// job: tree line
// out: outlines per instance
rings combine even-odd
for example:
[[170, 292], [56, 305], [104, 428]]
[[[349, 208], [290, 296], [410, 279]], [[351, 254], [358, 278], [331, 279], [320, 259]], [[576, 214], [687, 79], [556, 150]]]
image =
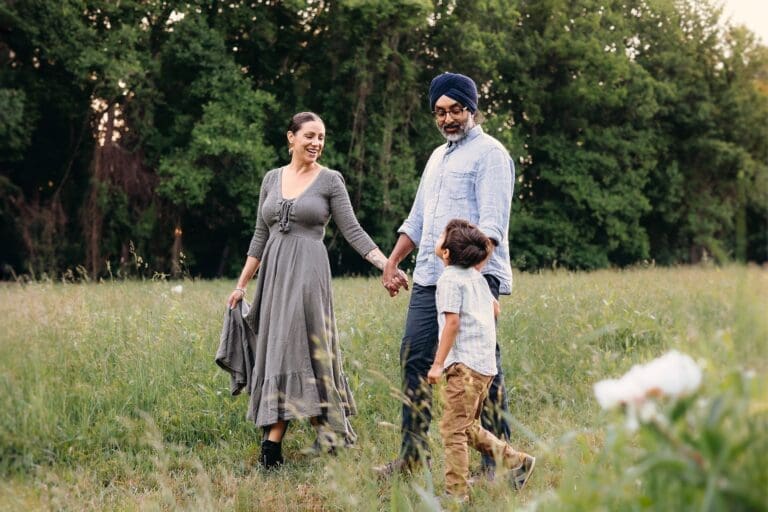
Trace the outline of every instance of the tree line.
[[[322, 163], [343, 173], [361, 223], [386, 252], [395, 241], [395, 231], [408, 212], [426, 158], [442, 140], [429, 113], [427, 90], [431, 77], [442, 71], [462, 72], [477, 80], [485, 130], [503, 142], [516, 162], [517, 172], [510, 236], [513, 264], [524, 271], [552, 267], [588, 269], [644, 263], [675, 264], [712, 259], [765, 262], [768, 258], [768, 51], [747, 28], [726, 25], [716, 4], [707, 0], [196, 0], [4, 0], [0, 5], [0, 256], [4, 277], [22, 273], [57, 275], [77, 269], [86, 276], [187, 272], [201, 276], [234, 275], [242, 264], [254, 224], [260, 181], [266, 171], [288, 161], [285, 134], [291, 114], [309, 109], [323, 116], [328, 136]], [[329, 254], [335, 272], [366, 272], [366, 264], [348, 249], [330, 225]]]

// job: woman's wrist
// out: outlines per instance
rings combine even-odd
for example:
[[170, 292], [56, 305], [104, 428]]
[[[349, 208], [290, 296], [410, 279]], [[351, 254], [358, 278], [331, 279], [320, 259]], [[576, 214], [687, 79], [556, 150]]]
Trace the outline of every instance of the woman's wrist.
[[364, 258], [380, 271], [384, 271], [385, 265], [387, 261], [386, 257], [384, 255], [379, 248], [375, 248], [366, 254]]
[[237, 287], [233, 290], [238, 291], [240, 291], [241, 292], [244, 297], [246, 293], [246, 289], [241, 287]]

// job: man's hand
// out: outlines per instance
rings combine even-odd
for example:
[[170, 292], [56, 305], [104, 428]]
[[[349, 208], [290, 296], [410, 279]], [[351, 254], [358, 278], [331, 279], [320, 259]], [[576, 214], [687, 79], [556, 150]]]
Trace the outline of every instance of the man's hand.
[[408, 290], [408, 278], [406, 274], [398, 268], [398, 264], [413, 251], [416, 246], [410, 238], [405, 234], [401, 233], [384, 267], [382, 277], [382, 284], [388, 291], [391, 297], [397, 296], [400, 286]]
[[428, 373], [427, 378], [429, 384], [437, 384], [441, 377], [443, 373], [444, 369], [442, 364], [434, 363], [431, 367]]

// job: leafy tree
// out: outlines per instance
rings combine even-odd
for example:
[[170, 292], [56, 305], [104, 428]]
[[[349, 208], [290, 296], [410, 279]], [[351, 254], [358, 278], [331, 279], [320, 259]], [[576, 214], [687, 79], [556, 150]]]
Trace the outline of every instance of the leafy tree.
[[724, 261], [737, 255], [737, 218], [743, 218], [746, 207], [752, 212], [764, 210], [763, 206], [755, 209], [760, 200], [760, 183], [765, 183], [765, 150], [767, 111], [766, 96], [755, 89], [753, 81], [761, 60], [759, 48], [742, 30], [732, 29], [723, 34], [719, 26], [720, 11], [707, 2], [692, 3], [682, 2], [653, 11], [644, 22], [642, 39], [647, 47], [637, 60], [664, 84], [656, 130], [660, 136], [660, 161], [647, 192], [657, 206], [644, 220], [655, 246], [653, 251], [660, 262], [698, 261], [708, 253]]
[[[424, 145], [426, 116], [425, 85], [422, 74], [422, 42], [427, 28], [430, 3], [422, 0], [390, 0], [386, 1], [348, 0], [328, 5], [328, 9], [318, 13], [311, 25], [316, 36], [307, 41], [307, 56], [295, 68], [295, 82], [305, 91], [296, 110], [313, 109], [323, 116], [329, 132], [324, 154], [325, 164], [342, 172], [360, 222], [385, 250], [395, 239], [395, 231], [409, 211], [428, 150]], [[331, 230], [332, 267], [336, 270], [369, 272], [369, 267], [344, 243], [338, 243], [338, 234]], [[317, 69], [328, 69], [327, 73], [318, 74]]]
[[[705, 255], [765, 262], [768, 258], [768, 61], [767, 50], [743, 27], [721, 27], [719, 10], [710, 1], [630, 0], [624, 2], [492, 0], [346, 0], [251, 2], [122, 0], [12, 0], [0, 4], [0, 259], [6, 270], [55, 273], [83, 263], [92, 276], [103, 276], [109, 268], [128, 271], [141, 255], [147, 273], [188, 271], [205, 276], [233, 274], [241, 264], [253, 224], [260, 180], [267, 170], [285, 162], [285, 129], [292, 113], [313, 109], [325, 119], [328, 137], [323, 163], [343, 172], [360, 221], [386, 251], [408, 210], [426, 159], [441, 139], [429, 114], [426, 96], [430, 78], [442, 71], [464, 72], [478, 81], [486, 130], [504, 142], [518, 165], [511, 237], [515, 265], [529, 269], [560, 265], [588, 269], [653, 259], [661, 263], [696, 262]], [[370, 268], [330, 228], [329, 252], [335, 272], [367, 272]]]
[[632, 50], [633, 22], [619, 9], [607, 9], [602, 3], [589, 1], [571, 2], [550, 1], [524, 6], [519, 22], [509, 37], [518, 42], [518, 54], [501, 59], [501, 75], [512, 77], [516, 86], [508, 88], [506, 103], [515, 106], [509, 124], [521, 125], [526, 137], [518, 179], [517, 200], [510, 234], [519, 266], [528, 267], [562, 265], [572, 268], [597, 268], [612, 264], [627, 264], [649, 257], [649, 242], [640, 220], [651, 206], [642, 191], [656, 162], [655, 135], [649, 125], [657, 109], [655, 80], [634, 60]]

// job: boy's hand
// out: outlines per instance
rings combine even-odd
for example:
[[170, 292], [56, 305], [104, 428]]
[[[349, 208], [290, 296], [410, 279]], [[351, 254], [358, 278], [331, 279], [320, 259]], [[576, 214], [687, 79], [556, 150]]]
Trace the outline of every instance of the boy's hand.
[[437, 384], [442, 375], [444, 370], [442, 365], [435, 363], [431, 367], [428, 373], [427, 378], [429, 384]]

